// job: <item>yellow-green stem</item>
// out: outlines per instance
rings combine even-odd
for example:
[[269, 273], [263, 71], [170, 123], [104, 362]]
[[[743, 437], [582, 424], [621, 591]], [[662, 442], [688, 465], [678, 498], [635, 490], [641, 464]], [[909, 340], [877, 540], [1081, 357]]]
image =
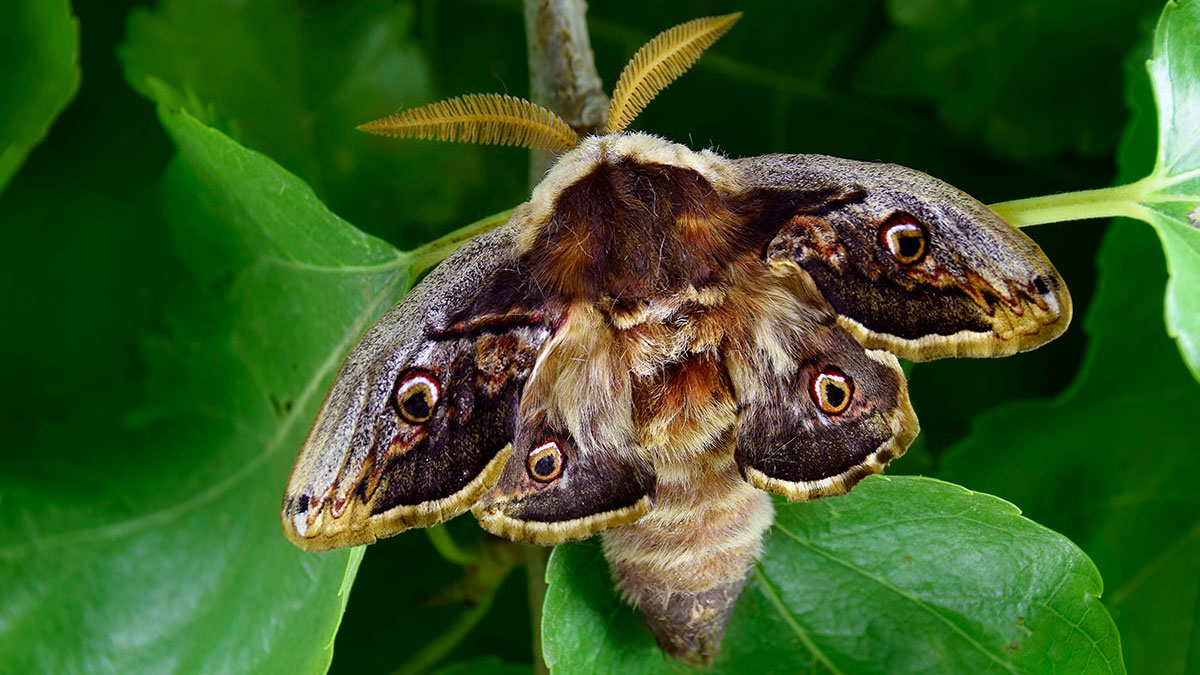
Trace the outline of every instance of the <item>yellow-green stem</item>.
[[479, 556], [462, 548], [455, 542], [444, 524], [438, 524], [425, 529], [426, 534], [437, 552], [447, 561], [462, 566], [476, 564], [480, 561]]
[[1128, 217], [1146, 220], [1146, 207], [1139, 203], [1145, 196], [1145, 180], [1126, 185], [1016, 200], [994, 204], [990, 207], [1017, 228], [1049, 223], [1096, 218]]
[[396, 669], [392, 671], [392, 675], [415, 675], [426, 672], [453, 651], [489, 611], [495, 598], [496, 590], [492, 590], [480, 597], [474, 605], [464, 610], [454, 622], [444, 631], [418, 651]]
[[440, 262], [469, 239], [492, 229], [506, 222], [512, 214], [513, 208], [485, 217], [407, 253], [412, 258], [412, 265], [410, 269], [411, 277], [414, 282], [420, 275]]

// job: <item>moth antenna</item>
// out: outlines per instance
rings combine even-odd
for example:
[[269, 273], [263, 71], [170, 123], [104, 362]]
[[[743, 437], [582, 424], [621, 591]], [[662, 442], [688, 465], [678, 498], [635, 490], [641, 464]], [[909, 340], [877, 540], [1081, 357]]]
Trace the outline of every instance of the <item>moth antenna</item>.
[[743, 14], [739, 12], [720, 16], [699, 18], [676, 26], [661, 33], [639, 49], [621, 74], [613, 92], [605, 133], [616, 133], [626, 128], [658, 93], [692, 66], [706, 49], [727, 32]]
[[473, 94], [453, 98], [408, 110], [358, 126], [360, 130], [388, 136], [456, 142], [506, 145], [542, 149], [560, 153], [574, 148], [581, 141], [575, 131], [561, 118], [552, 112], [526, 100], [505, 95], [485, 94]]

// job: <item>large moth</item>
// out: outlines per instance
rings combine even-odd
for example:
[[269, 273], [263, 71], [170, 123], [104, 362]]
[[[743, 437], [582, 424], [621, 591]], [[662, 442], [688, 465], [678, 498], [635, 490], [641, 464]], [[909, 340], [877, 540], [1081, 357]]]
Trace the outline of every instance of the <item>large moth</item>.
[[903, 453], [919, 431], [897, 357], [918, 361], [957, 356], [1004, 356], [1039, 346], [1064, 332], [1072, 312], [1067, 288], [1038, 246], [971, 197], [915, 169], [812, 155], [774, 155], [732, 159], [623, 129], [656, 93], [689, 67], [738, 17], [699, 19], [665, 32], [640, 50], [618, 81], [605, 133], [581, 138], [558, 116], [527, 101], [499, 96], [468, 96], [400, 113], [365, 127], [394, 135], [515, 144], [552, 150], [558, 160], [506, 224], [465, 244], [380, 319], [345, 358], [296, 461], [281, 509], [284, 531], [296, 545], [312, 551], [369, 543], [413, 527], [432, 525], [470, 510], [488, 532], [518, 541], [550, 545], [603, 533], [604, 550], [621, 593], [641, 610], [663, 649], [685, 663], [710, 663], [774, 514], [768, 492], [799, 501], [841, 495]]

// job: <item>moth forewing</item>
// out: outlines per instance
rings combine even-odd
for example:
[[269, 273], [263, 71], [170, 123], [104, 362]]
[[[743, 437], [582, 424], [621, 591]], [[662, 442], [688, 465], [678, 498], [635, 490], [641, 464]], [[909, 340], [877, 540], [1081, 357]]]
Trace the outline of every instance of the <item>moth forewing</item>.
[[[281, 517], [286, 535], [301, 548], [317, 550], [368, 543], [412, 527], [431, 525], [466, 511], [497, 479], [511, 449], [508, 437], [524, 378], [551, 329], [527, 307], [492, 306], [492, 333], [462, 325], [462, 312], [480, 301], [513, 262], [516, 225], [512, 222], [466, 243], [368, 330], [342, 363], [295, 463], [285, 495]], [[403, 378], [413, 372], [434, 380], [439, 399], [429, 401], [429, 418], [421, 422], [406, 418], [396, 399]], [[494, 370], [508, 366], [514, 371], [508, 381], [493, 389], [468, 396], [452, 386], [454, 379], [475, 375], [483, 359]], [[482, 307], [475, 318], [487, 322]]]
[[[775, 191], [775, 200], [784, 200], [798, 186], [842, 191], [843, 196], [818, 212], [793, 218], [781, 228], [767, 251], [769, 259], [795, 265], [807, 274], [839, 315], [839, 323], [867, 347], [887, 350], [909, 360], [922, 361], [948, 357], [982, 357], [1005, 356], [1038, 347], [1064, 333], [1072, 315], [1072, 303], [1063, 279], [1035, 242], [978, 201], [939, 180], [912, 169], [890, 164], [876, 164], [816, 155], [771, 155], [734, 160], [745, 181]], [[920, 233], [923, 255], [908, 260], [886, 237], [895, 229], [899, 216], [903, 227]]]

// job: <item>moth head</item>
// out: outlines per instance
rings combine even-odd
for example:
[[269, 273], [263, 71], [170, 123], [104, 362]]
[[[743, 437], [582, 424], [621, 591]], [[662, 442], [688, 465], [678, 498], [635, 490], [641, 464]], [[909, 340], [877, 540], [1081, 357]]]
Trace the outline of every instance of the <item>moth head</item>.
[[[575, 148], [581, 140], [577, 130], [553, 112], [526, 100], [505, 95], [471, 94], [408, 110], [361, 125], [360, 130], [383, 135], [457, 142], [509, 145], [546, 150], [559, 154]], [[627, 128], [641, 111], [660, 91], [690, 68], [707, 48], [728, 31], [742, 14], [736, 13], [720, 16], [701, 18], [676, 26], [656, 36], [636, 53], [619, 77], [611, 99], [606, 124], [599, 131], [604, 134], [618, 134]]]

